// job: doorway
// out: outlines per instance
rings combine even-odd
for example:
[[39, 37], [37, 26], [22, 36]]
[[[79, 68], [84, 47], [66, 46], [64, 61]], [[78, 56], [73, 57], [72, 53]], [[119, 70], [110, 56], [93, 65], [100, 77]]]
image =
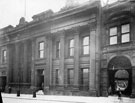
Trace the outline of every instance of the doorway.
[[110, 92], [111, 95], [114, 95], [118, 93], [118, 91], [121, 91], [122, 95], [129, 96], [131, 95], [132, 87], [132, 70], [131, 66], [132, 67], [129, 59], [123, 56], [117, 56], [119, 57], [115, 57], [110, 60], [108, 67], [108, 88]]
[[43, 90], [44, 82], [44, 69], [39, 69], [41, 70], [37, 70], [37, 86], [39, 90]]

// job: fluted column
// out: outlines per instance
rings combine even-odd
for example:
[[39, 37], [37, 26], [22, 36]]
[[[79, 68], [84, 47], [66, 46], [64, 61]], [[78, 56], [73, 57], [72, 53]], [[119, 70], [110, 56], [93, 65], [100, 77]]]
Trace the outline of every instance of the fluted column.
[[131, 88], [132, 86], [132, 90], [131, 97], [134, 98], [135, 98], [135, 67], [132, 67], [132, 84]]

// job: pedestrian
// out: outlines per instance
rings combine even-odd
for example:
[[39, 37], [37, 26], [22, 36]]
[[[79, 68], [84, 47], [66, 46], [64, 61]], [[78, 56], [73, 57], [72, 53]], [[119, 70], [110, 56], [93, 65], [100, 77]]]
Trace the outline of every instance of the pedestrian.
[[0, 90], [0, 103], [3, 103], [1, 92]]
[[121, 99], [121, 95], [122, 95], [120, 88], [119, 87], [118, 94], [118, 99], [122, 100]]

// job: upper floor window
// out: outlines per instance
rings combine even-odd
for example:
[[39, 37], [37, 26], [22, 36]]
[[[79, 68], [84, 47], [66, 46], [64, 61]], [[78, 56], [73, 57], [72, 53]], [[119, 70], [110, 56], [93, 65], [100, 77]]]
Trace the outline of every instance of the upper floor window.
[[83, 54], [85, 55], [89, 54], [89, 36], [85, 36], [83, 39]]
[[68, 84], [71, 85], [73, 84], [74, 78], [74, 70], [72, 69], [68, 69], [68, 73], [67, 71], [68, 75], [67, 74], [68, 78]]
[[69, 56], [74, 56], [74, 39], [71, 39], [69, 42]]
[[2, 63], [6, 63], [7, 61], [7, 51], [6, 50], [2, 50]]
[[110, 36], [109, 34], [110, 38], [110, 45], [113, 45], [118, 43], [117, 38], [118, 38], [117, 35], [117, 27], [114, 27], [110, 28]]
[[130, 42], [130, 24], [125, 24], [115, 27], [110, 28], [109, 37], [109, 42], [110, 40], [109, 44], [112, 45], [121, 43], [125, 43]]
[[130, 40], [130, 25], [128, 24], [124, 24], [126, 25], [122, 25], [121, 28], [121, 42], [124, 43], [131, 41]]
[[44, 58], [44, 42], [40, 42], [39, 45], [39, 58]]
[[56, 58], [59, 58], [60, 56], [60, 41], [57, 41], [56, 44]]

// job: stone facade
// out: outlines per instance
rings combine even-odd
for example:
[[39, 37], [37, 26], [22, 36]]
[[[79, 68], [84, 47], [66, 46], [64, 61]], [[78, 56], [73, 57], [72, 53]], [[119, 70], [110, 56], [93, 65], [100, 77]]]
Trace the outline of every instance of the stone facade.
[[[33, 16], [33, 21], [27, 23], [24, 18], [20, 18], [20, 23], [15, 27], [10, 26], [2, 29], [1, 28], [0, 43], [1, 56], [0, 73], [4, 72], [0, 76], [0, 81], [2, 84], [3, 90], [7, 91], [10, 86], [15, 93], [18, 89], [23, 93], [31, 93], [35, 90], [43, 90], [45, 94], [52, 94], [75, 95], [105, 96], [108, 96], [108, 90], [109, 86], [113, 86], [113, 82], [115, 82], [114, 74], [110, 77], [108, 74], [118, 70], [127, 70], [130, 76], [129, 77], [128, 96], [134, 97], [135, 93], [134, 66], [134, 28], [134, 5], [129, 1], [102, 7], [98, 0], [93, 1], [85, 4], [73, 7], [65, 8], [58, 12], [59, 13], [54, 13], [50, 10]], [[130, 33], [131, 35], [128, 43], [118, 43], [114, 45], [110, 45], [109, 32], [110, 28], [124, 23], [130, 24]], [[118, 68], [111, 72], [110, 72], [113, 65]], [[122, 69], [124, 62], [126, 62], [124, 66], [127, 66], [127, 68]], [[114, 81], [110, 82], [109, 79], [114, 78]], [[120, 60], [120, 63], [115, 62]], [[112, 90], [115, 95], [114, 90]], [[129, 6], [125, 6], [128, 4]], [[125, 92], [122, 93], [126, 94]]]

